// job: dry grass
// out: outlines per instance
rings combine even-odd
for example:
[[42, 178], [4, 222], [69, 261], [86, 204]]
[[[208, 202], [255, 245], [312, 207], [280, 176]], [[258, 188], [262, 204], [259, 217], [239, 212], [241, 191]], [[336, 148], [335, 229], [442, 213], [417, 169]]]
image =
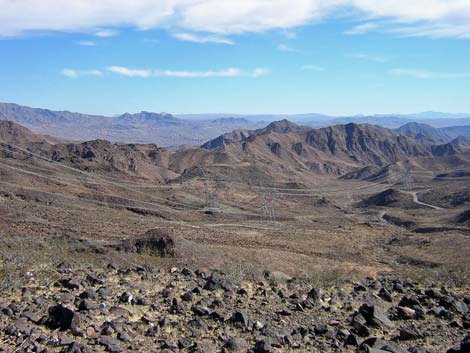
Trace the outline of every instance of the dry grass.
[[424, 284], [438, 286], [444, 286], [466, 288], [470, 285], [470, 264], [467, 263], [456, 266], [448, 267], [441, 266], [436, 268], [431, 268], [407, 266], [399, 270], [400, 275], [404, 278], [408, 278]]
[[56, 269], [59, 264], [66, 263], [82, 268], [105, 268], [111, 262], [123, 268], [130, 268], [138, 266], [165, 267], [170, 266], [174, 263], [171, 259], [166, 260], [152, 254], [123, 253], [110, 249], [91, 246], [86, 242], [80, 240], [63, 237], [28, 237], [13, 236], [0, 238], [0, 291], [11, 291], [21, 287], [32, 277], [40, 280], [48, 286], [60, 279]]

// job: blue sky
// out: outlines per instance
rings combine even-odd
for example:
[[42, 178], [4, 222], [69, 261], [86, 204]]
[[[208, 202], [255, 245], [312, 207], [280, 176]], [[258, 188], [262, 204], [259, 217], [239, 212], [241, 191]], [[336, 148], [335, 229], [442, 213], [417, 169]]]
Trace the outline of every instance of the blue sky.
[[[131, 2], [120, 0], [105, 2], [113, 4], [112, 9], [87, 0], [43, 0], [48, 6], [41, 7], [31, 0], [0, 0], [0, 33], [0, 101], [17, 103], [32, 106], [104, 114], [114, 114], [144, 110], [175, 113], [262, 113], [285, 114], [315, 112], [335, 115], [420, 112], [430, 110], [452, 112], [470, 112], [470, 25], [470, 5], [460, 1], [419, 0], [406, 2], [398, 0], [382, 6], [383, 1], [364, 0], [358, 1], [331, 1], [311, 0], [271, 1], [253, 0], [245, 7], [238, 5], [245, 0], [165, 0], [166, 8], [161, 8], [163, 1], [135, 0], [137, 5], [127, 8]], [[77, 2], [83, 6], [74, 9]]]

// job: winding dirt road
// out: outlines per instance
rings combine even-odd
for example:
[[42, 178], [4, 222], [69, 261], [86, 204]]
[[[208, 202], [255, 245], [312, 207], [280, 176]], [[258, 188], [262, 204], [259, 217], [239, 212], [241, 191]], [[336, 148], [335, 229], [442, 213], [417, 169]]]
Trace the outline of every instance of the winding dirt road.
[[437, 206], [432, 205], [419, 201], [417, 192], [413, 192], [412, 194], [413, 196], [413, 200], [416, 204], [428, 207], [434, 209], [438, 210], [442, 210], [442, 208]]

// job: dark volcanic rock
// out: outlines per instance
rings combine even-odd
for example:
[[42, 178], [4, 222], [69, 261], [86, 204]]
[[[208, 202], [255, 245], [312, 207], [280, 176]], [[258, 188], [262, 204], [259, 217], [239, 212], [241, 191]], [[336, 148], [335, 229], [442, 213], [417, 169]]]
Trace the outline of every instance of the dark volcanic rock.
[[376, 305], [363, 304], [360, 308], [359, 311], [364, 317], [366, 320], [368, 325], [378, 327], [389, 326], [393, 326], [393, 324], [384, 312], [382, 308]]
[[257, 353], [269, 353], [273, 352], [273, 348], [271, 339], [269, 338], [262, 338], [258, 340], [257, 340], [254, 348], [254, 352]]
[[176, 242], [175, 237], [172, 236], [159, 229], [153, 229], [144, 234], [142, 237], [136, 239], [128, 240], [123, 244], [124, 250], [129, 251], [134, 251], [138, 253], [143, 253], [152, 255], [156, 255], [164, 257], [174, 257], [176, 253]]
[[120, 345], [119, 341], [115, 339], [108, 336], [104, 336], [99, 339], [99, 344], [103, 346], [104, 346], [107, 352], [115, 353], [119, 353], [123, 351], [123, 350], [120, 346]]
[[48, 325], [52, 328], [59, 328], [62, 330], [75, 330], [80, 320], [78, 314], [72, 310], [60, 304], [49, 308], [49, 316]]
[[419, 339], [424, 337], [422, 333], [417, 330], [417, 329], [413, 327], [408, 327], [410, 328], [404, 328], [400, 329], [400, 332], [398, 338], [400, 340], [412, 340]]
[[91, 302], [90, 300], [84, 299], [79, 303], [78, 308], [81, 311], [86, 311], [98, 309], [99, 306], [95, 303]]
[[[466, 288], [460, 287], [457, 295], [450, 286], [435, 291], [409, 280], [391, 280], [387, 278], [366, 278], [357, 283], [347, 282], [343, 285], [312, 288], [310, 282], [295, 278], [285, 281], [260, 278], [256, 281], [244, 280], [240, 287], [235, 287], [222, 272], [218, 271], [207, 277], [202, 271], [182, 271], [178, 269], [150, 269], [146, 266], [125, 265], [123, 269], [109, 269], [104, 276], [95, 268], [75, 268], [72, 277], [68, 271], [66, 276], [77, 281], [84, 291], [72, 291], [62, 286], [46, 286], [42, 280], [32, 279], [32, 283], [17, 291], [19, 295], [14, 300], [6, 295], [0, 297], [0, 351], [14, 351], [23, 343], [23, 352], [57, 353], [61, 352], [126, 352], [207, 353], [308, 352], [435, 353], [454, 347], [453, 352], [468, 352], [468, 339], [459, 344], [470, 323], [468, 310], [469, 298], [465, 296]], [[91, 273], [97, 278], [106, 278], [105, 284], [90, 285], [95, 281], [88, 278]]]
[[238, 352], [236, 353], [246, 352], [248, 346], [246, 340], [242, 338], [232, 337], [227, 340], [227, 341], [225, 345], [226, 349], [231, 352]]
[[231, 316], [230, 321], [231, 322], [234, 324], [243, 328], [248, 328], [249, 324], [249, 320], [246, 313], [238, 311], [239, 312], [236, 312]]
[[359, 348], [359, 352], [363, 352], [378, 353], [377, 350], [382, 351], [394, 353], [406, 353], [406, 351], [398, 345], [392, 342], [388, 342], [382, 339], [376, 337], [372, 337], [362, 342]]
[[223, 289], [227, 291], [230, 291], [234, 289], [234, 285], [229, 281], [225, 278], [225, 275], [218, 271], [214, 271], [208, 279], [204, 287], [204, 289], [214, 291], [212, 290]]

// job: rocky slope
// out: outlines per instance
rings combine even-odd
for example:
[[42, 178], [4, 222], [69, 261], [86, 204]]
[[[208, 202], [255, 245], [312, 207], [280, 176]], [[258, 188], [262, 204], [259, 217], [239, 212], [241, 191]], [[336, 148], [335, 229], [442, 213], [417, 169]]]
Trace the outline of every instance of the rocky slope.
[[41, 158], [76, 168], [88, 172], [131, 178], [139, 178], [161, 182], [176, 178], [177, 174], [168, 169], [169, 165], [170, 152], [151, 144], [120, 144], [102, 140], [96, 140], [79, 143], [60, 141], [35, 134], [28, 129], [10, 121], [0, 121], [0, 143], [5, 144], [0, 151], [0, 155], [4, 155], [13, 158], [21, 159], [28, 158]]
[[394, 189], [388, 189], [384, 191], [373, 195], [361, 201], [358, 205], [360, 207], [364, 207], [364, 208], [376, 206], [398, 207], [401, 208], [415, 208], [420, 207], [414, 203], [413, 204], [412, 195], [407, 194]]
[[34, 133], [28, 129], [11, 121], [4, 121], [0, 120], [0, 142], [12, 144], [23, 145], [30, 143], [34, 143], [45, 142], [52, 144], [61, 142], [61, 140], [56, 138], [44, 135], [39, 135]]
[[235, 282], [221, 272], [178, 268], [168, 270], [151, 266], [141, 267], [119, 267], [110, 263], [106, 269], [60, 263], [55, 272], [54, 279], [38, 279], [31, 272], [28, 283], [19, 290], [0, 297], [0, 347], [7, 351], [30, 352], [198, 352], [205, 353], [228, 352], [253, 353], [286, 352], [362, 352], [385, 353], [444, 352], [452, 348], [449, 352], [468, 352], [468, 331], [470, 327], [470, 296], [448, 288], [437, 288], [412, 281], [386, 278], [369, 279], [356, 283], [346, 283], [333, 287], [313, 286], [307, 282], [277, 272], [265, 273], [265, 277], [254, 281]]
[[[278, 176], [276, 178], [289, 178], [293, 179], [313, 174], [341, 176], [364, 167], [375, 169], [412, 158], [417, 158], [454, 155], [463, 151], [458, 147], [450, 144], [437, 146], [422, 144], [404, 135], [397, 135], [394, 131], [371, 125], [358, 125], [354, 124], [340, 125], [317, 129], [299, 126], [286, 120], [273, 123], [263, 129], [249, 132], [248, 136], [235, 133], [230, 135], [224, 135], [217, 139], [210, 141], [202, 147], [208, 150], [202, 152], [196, 149], [189, 151], [184, 151], [175, 158], [194, 162], [185, 165], [185, 169], [190, 170], [197, 165], [212, 165], [216, 159], [221, 165], [232, 166], [230, 170], [231, 175], [246, 174], [251, 167], [251, 174]], [[242, 171], [236, 165], [246, 168]]]

